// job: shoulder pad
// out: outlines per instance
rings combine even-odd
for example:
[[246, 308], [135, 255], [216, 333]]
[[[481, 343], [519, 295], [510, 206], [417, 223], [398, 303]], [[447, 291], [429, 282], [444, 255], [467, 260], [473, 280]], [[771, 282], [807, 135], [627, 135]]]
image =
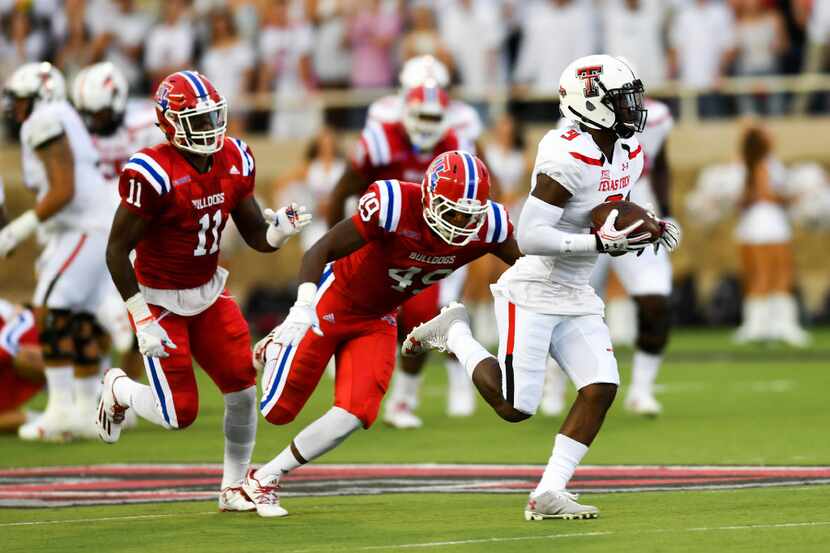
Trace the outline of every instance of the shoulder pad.
[[254, 170], [254, 159], [250, 152], [250, 149], [246, 143], [240, 139], [228, 137], [225, 143], [229, 142], [233, 145], [240, 158], [242, 167], [241, 168], [241, 172], [242, 176], [250, 176]]
[[401, 183], [397, 180], [384, 180], [382, 181], [377, 181], [372, 185], [377, 188], [380, 206], [379, 205], [378, 225], [385, 230], [389, 232], [395, 232], [399, 225], [404, 197], [401, 187]]
[[506, 240], [508, 235], [509, 220], [507, 211], [503, 205], [490, 199], [487, 214], [487, 226], [486, 230], [485, 241], [489, 243], [500, 243]]
[[145, 179], [147, 183], [151, 185], [160, 196], [168, 193], [171, 189], [170, 179], [166, 170], [162, 166], [151, 154], [154, 151], [147, 149], [132, 155], [122, 170], [132, 170], [142, 175]]
[[36, 110], [26, 122], [23, 139], [28, 146], [34, 149], [55, 138], [58, 137], [64, 133], [62, 122], [55, 114], [48, 111], [40, 110]]
[[361, 134], [361, 137], [365, 143], [369, 158], [373, 166], [383, 166], [388, 165], [391, 161], [391, 148], [385, 125], [373, 120], [368, 122]]

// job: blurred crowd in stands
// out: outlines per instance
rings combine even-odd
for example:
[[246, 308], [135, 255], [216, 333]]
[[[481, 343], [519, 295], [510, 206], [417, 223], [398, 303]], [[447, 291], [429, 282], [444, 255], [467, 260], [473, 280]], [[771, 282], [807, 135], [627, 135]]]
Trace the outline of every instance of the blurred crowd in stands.
[[244, 127], [251, 118], [242, 116], [251, 104], [235, 101], [245, 93], [262, 92], [272, 99], [268, 128], [273, 136], [310, 136], [320, 125], [320, 111], [314, 109], [315, 92], [333, 89], [372, 89], [394, 87], [400, 64], [413, 55], [432, 54], [451, 67], [454, 84], [470, 98], [500, 91], [555, 95], [560, 74], [567, 62], [581, 55], [603, 51], [627, 57], [639, 69], [648, 88], [656, 92], [669, 80], [710, 93], [699, 100], [702, 116], [744, 113], [781, 114], [788, 106], [783, 94], [748, 95], [729, 103], [716, 93], [723, 77], [786, 74], [824, 70], [822, 49], [830, 36], [830, 0], [162, 0], [0, 0], [0, 79], [25, 61], [52, 59], [70, 80], [79, 69], [98, 60], [112, 60], [127, 73], [135, 94], [148, 94], [162, 76], [179, 69], [196, 67], [212, 79], [235, 111], [235, 125]]

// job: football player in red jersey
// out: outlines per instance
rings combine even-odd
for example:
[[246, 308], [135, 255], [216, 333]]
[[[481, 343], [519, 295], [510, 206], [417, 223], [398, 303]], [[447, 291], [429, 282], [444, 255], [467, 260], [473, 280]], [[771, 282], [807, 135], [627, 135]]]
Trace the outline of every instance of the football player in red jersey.
[[[348, 196], [362, 194], [372, 182], [385, 179], [398, 179], [411, 182], [420, 182], [431, 161], [442, 152], [462, 149], [456, 131], [448, 126], [447, 113], [450, 97], [434, 80], [426, 79], [424, 83], [409, 89], [404, 96], [404, 104], [400, 120], [383, 122], [370, 118], [362, 133], [353, 156], [351, 169], [346, 172], [334, 190], [327, 222], [332, 226], [343, 218], [343, 207]], [[393, 392], [385, 407], [384, 422], [396, 428], [416, 428], [421, 426], [421, 421], [413, 412], [416, 406], [421, 373], [426, 360], [426, 355], [401, 359], [400, 368], [393, 383]], [[438, 314], [444, 296], [456, 299], [463, 285], [465, 269], [440, 285], [431, 286], [402, 305], [398, 314], [398, 321], [403, 334]], [[472, 389], [460, 366], [450, 361], [447, 368], [450, 381], [459, 381], [470, 400], [474, 400]]]
[[262, 516], [283, 516], [288, 513], [280, 506], [277, 492], [280, 476], [332, 449], [360, 427], [369, 428], [376, 417], [395, 364], [397, 335], [395, 311], [404, 301], [468, 263], [490, 252], [511, 265], [520, 255], [505, 207], [489, 200], [489, 172], [481, 161], [468, 152], [450, 151], [434, 159], [420, 185], [391, 179], [373, 183], [361, 198], [358, 213], [334, 226], [304, 256], [300, 272], [297, 300], [284, 322], [255, 346], [255, 361], [264, 365], [260, 411], [272, 424], [285, 425], [297, 416], [316, 387], [332, 355], [336, 360], [334, 407], [303, 430], [275, 459], [256, 471], [251, 468], [242, 486]]
[[43, 388], [45, 382], [43, 373], [45, 365], [38, 337], [34, 314], [31, 310], [14, 305], [4, 300], [0, 300], [0, 432], [15, 432], [19, 426], [25, 423], [27, 418], [21, 407]]
[[[198, 394], [191, 357], [195, 359], [223, 393], [225, 404], [225, 463], [219, 505], [222, 510], [242, 511], [256, 508], [240, 487], [251, 457], [256, 429], [256, 374], [252, 362], [249, 329], [236, 303], [224, 288], [228, 273], [218, 265], [220, 236], [230, 216], [248, 245], [258, 251], [273, 252], [310, 221], [310, 216], [295, 206], [263, 213], [254, 197], [255, 171], [253, 154], [243, 141], [226, 136], [227, 103], [206, 78], [195, 71], [181, 71], [168, 76], [160, 85], [155, 97], [158, 122], [168, 141], [134, 154], [125, 165], [118, 182], [121, 202], [115, 215], [107, 249], [107, 261], [113, 280], [129, 310], [151, 386], [133, 381], [118, 368], [106, 373], [97, 421], [100, 438], [111, 443], [118, 440], [125, 410], [131, 407], [142, 417], [165, 428], [180, 429], [191, 425], [198, 413]], [[134, 250], [136, 255], [133, 268], [129, 253]]]

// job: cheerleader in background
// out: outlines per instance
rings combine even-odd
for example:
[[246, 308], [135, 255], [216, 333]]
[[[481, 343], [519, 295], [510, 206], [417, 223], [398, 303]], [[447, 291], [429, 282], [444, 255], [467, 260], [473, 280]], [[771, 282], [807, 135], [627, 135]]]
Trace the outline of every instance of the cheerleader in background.
[[785, 186], [786, 170], [772, 155], [772, 142], [769, 133], [760, 126], [749, 126], [743, 135], [740, 152], [745, 169], [743, 194], [740, 202], [741, 212], [735, 234], [739, 246], [743, 277], [743, 321], [734, 338], [739, 343], [768, 340], [781, 340], [792, 345], [802, 347], [809, 343], [809, 335], [800, 327], [797, 303], [792, 293], [794, 278], [794, 263], [792, 249], [792, 230], [785, 208], [786, 200], [779, 192]]
[[[300, 240], [303, 252], [308, 249], [327, 231], [326, 218], [331, 192], [345, 171], [347, 164], [338, 143], [337, 136], [331, 128], [325, 126], [309, 145], [302, 163], [275, 181], [274, 188], [274, 200], [286, 197], [297, 198], [293, 201], [306, 206], [313, 214], [313, 222], [301, 233]], [[346, 215], [350, 215], [356, 210], [356, 204], [347, 206]]]

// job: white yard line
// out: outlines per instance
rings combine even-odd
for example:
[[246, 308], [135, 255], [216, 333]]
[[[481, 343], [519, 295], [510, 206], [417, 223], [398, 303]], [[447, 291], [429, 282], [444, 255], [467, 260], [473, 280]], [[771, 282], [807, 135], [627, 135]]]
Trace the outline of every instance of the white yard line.
[[41, 521], [27, 521], [7, 523], [0, 523], [0, 527], [34, 526], [47, 525], [73, 524], [80, 523], [118, 521], [127, 521], [147, 519], [178, 518], [184, 518], [192, 516], [197, 516], [214, 515], [219, 514], [218, 510], [217, 511], [201, 512], [185, 514], [179, 513], [161, 514], [131, 515], [115, 517], [88, 518], [82, 519], [72, 519]]

